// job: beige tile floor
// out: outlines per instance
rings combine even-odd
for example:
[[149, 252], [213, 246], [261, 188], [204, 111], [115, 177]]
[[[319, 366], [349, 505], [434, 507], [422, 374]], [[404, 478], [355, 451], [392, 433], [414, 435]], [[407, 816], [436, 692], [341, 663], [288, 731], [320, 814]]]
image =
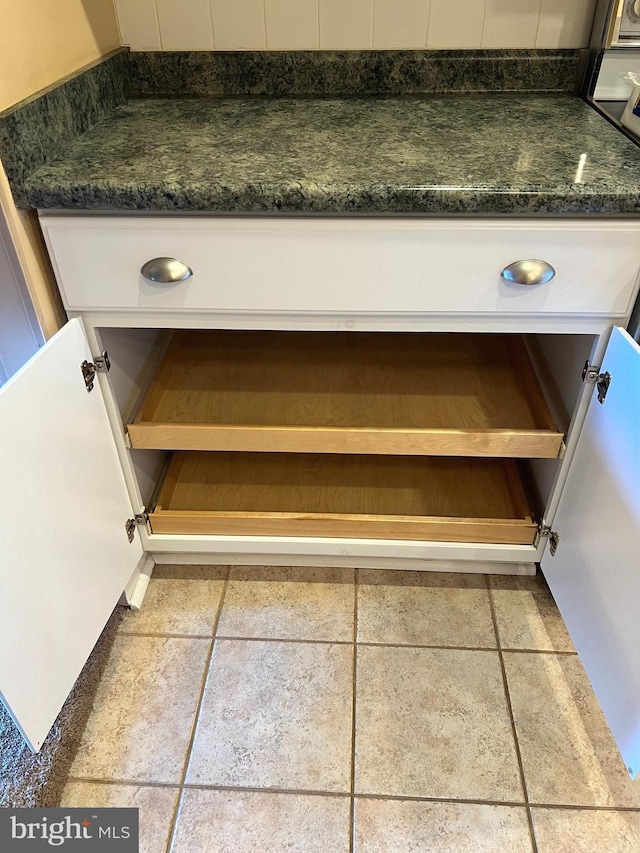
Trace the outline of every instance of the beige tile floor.
[[360, 570], [158, 567], [141, 612], [125, 616], [63, 797], [64, 806], [136, 806], [140, 809], [141, 853], [556, 853], [640, 853], [640, 783], [630, 782], [551, 596], [542, 579]]

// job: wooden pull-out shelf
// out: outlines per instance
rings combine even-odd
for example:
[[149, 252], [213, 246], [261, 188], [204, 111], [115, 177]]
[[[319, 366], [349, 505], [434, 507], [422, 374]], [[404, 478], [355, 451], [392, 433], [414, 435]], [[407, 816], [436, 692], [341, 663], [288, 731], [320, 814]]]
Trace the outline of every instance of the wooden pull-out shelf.
[[559, 455], [562, 439], [552, 420], [522, 340], [514, 335], [261, 332], [242, 331], [189, 331], [176, 334], [134, 423], [128, 427], [133, 448], [188, 450], [553, 458]]
[[155, 510], [150, 517], [153, 532], [165, 534], [257, 535], [395, 539], [512, 544], [532, 544], [536, 534], [517, 466], [512, 460], [498, 460], [389, 456], [352, 456], [263, 453], [184, 453], [174, 454]]

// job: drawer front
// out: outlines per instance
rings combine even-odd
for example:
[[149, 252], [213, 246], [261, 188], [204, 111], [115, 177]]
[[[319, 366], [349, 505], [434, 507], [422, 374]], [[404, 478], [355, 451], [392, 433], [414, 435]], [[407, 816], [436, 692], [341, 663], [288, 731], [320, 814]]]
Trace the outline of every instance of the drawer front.
[[[447, 313], [626, 315], [635, 292], [640, 266], [640, 222], [522, 221], [511, 224], [503, 220], [464, 221], [332, 219], [102, 217], [44, 216], [41, 220], [67, 309], [75, 311], [97, 309], [240, 312], [388, 314]], [[518, 259], [542, 259], [552, 265], [557, 273], [551, 281], [533, 286], [506, 283], [500, 272]], [[150, 259], [169, 256], [179, 259], [194, 271], [190, 279], [172, 284], [156, 284], [144, 279], [139, 270]]]

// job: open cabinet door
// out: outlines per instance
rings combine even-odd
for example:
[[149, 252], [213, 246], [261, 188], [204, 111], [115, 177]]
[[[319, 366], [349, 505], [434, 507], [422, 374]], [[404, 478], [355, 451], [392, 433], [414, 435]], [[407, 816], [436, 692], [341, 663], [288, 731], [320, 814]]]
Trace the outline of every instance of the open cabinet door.
[[547, 548], [542, 563], [542, 568], [630, 774], [634, 778], [640, 772], [640, 347], [624, 330], [615, 327], [600, 371], [612, 376], [603, 404], [594, 393], [553, 525], [560, 540], [554, 557]]
[[0, 696], [33, 751], [37, 751], [43, 742], [119, 598], [143, 553], [138, 535], [130, 544], [125, 526], [132, 511], [98, 381], [88, 394], [80, 364], [92, 359], [80, 320], [70, 320], [0, 391]]

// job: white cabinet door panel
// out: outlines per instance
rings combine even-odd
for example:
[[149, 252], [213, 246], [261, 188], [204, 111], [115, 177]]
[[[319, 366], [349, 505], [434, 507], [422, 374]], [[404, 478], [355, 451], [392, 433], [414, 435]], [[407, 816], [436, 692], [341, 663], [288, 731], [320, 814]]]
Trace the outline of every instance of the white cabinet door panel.
[[91, 356], [80, 320], [71, 320], [0, 391], [0, 696], [32, 749], [38, 751], [143, 552], [138, 535], [130, 545], [125, 528], [131, 509], [98, 381], [91, 393], [87, 393], [79, 365]]
[[601, 370], [611, 374], [611, 383], [603, 405], [594, 394], [553, 526], [560, 538], [556, 556], [546, 550], [542, 567], [631, 776], [636, 777], [640, 771], [640, 347], [625, 331], [615, 327]]

